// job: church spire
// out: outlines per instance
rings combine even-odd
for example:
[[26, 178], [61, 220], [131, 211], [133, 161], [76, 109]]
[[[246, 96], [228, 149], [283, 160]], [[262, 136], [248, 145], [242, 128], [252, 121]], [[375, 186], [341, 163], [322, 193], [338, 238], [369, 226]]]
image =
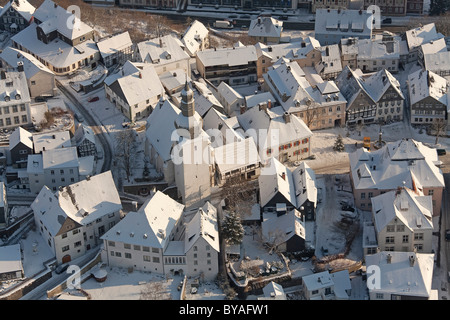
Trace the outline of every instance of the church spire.
[[182, 113], [185, 117], [189, 117], [194, 116], [195, 111], [194, 94], [188, 83], [188, 81], [186, 80], [184, 89], [182, 90], [181, 95], [181, 109]]

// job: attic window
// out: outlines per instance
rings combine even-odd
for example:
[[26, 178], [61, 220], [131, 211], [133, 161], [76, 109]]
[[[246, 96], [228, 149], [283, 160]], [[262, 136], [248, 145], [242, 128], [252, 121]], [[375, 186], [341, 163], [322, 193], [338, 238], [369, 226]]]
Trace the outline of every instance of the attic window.
[[190, 237], [189, 237], [188, 241], [190, 241], [194, 238], [195, 234], [193, 235]]

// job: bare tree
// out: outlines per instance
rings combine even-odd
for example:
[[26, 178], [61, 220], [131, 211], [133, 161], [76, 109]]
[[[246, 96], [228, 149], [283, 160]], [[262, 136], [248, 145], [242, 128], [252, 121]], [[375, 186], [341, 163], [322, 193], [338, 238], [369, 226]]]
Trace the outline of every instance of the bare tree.
[[318, 118], [318, 106], [319, 106], [316, 102], [309, 100], [306, 103], [306, 108], [304, 112], [305, 116], [305, 124], [309, 127], [311, 127], [312, 123]]
[[444, 132], [446, 132], [447, 126], [447, 122], [444, 120], [446, 119], [435, 119], [430, 127], [432, 135], [434, 133], [436, 137], [435, 142], [436, 146], [438, 144], [439, 138], [442, 134]]
[[131, 172], [132, 168], [134, 164], [135, 154], [137, 147], [136, 136], [136, 132], [132, 129], [128, 129], [117, 132], [115, 137], [116, 141], [116, 156], [118, 159], [118, 163], [119, 167], [125, 171], [128, 182], [130, 182]]

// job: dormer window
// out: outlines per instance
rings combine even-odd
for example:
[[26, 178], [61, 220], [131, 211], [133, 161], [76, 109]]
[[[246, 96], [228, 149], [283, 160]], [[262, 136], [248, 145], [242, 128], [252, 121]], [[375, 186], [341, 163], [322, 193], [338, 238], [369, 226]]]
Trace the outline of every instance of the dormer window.
[[6, 102], [10, 101], [10, 96], [6, 95], [4, 99]]
[[16, 100], [20, 100], [21, 99], [21, 95], [20, 94], [16, 94], [15, 97]]

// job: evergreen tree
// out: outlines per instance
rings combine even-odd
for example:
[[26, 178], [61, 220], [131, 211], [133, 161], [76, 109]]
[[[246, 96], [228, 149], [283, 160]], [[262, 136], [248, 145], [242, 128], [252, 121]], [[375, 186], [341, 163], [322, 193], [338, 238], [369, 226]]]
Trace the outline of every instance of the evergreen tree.
[[234, 210], [227, 213], [222, 224], [222, 235], [228, 244], [234, 245], [241, 243], [244, 235], [244, 229], [242, 225], [239, 217]]
[[431, 0], [429, 14], [432, 15], [440, 15], [445, 13], [447, 9], [447, 0]]
[[343, 137], [339, 134], [337, 138], [336, 139], [333, 149], [336, 151], [340, 152], [344, 151], [345, 147], [343, 140]]

